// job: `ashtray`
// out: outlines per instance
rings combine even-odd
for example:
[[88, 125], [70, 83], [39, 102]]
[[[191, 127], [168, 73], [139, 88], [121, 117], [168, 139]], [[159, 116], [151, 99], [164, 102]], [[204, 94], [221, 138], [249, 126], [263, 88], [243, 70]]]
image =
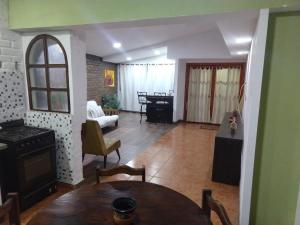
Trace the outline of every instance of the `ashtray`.
[[116, 199], [115, 199], [112, 204], [112, 207], [114, 211], [113, 218], [115, 224], [118, 225], [129, 225], [133, 223], [135, 217], [135, 213], [134, 212], [136, 208], [136, 202], [134, 199], [127, 197], [121, 197]]

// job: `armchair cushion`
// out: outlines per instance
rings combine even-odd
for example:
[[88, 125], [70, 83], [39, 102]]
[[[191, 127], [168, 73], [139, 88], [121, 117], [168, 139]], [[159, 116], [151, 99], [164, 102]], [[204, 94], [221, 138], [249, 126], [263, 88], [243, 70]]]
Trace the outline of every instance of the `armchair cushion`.
[[110, 109], [104, 109], [104, 112], [103, 110], [101, 106], [97, 105], [96, 101], [92, 100], [87, 102], [87, 119], [97, 121], [101, 128], [105, 128], [104, 127], [116, 125], [117, 127], [117, 122], [119, 118], [119, 116], [113, 114], [118, 114], [118, 110]]
[[106, 126], [114, 125], [115, 123], [118, 119], [119, 118], [118, 115], [113, 115], [111, 116], [104, 116], [96, 118], [92, 118], [91, 120], [94, 120], [98, 122], [101, 128], [108, 127]]
[[104, 138], [104, 140], [106, 147], [108, 153], [109, 153], [115, 150], [116, 149], [120, 148], [121, 144], [120, 140], [116, 139], [114, 139]]
[[101, 106], [97, 105], [96, 101], [95, 101], [91, 100], [93, 101], [88, 101], [87, 104], [87, 117], [90, 118], [96, 118], [101, 117], [106, 115], [104, 113]]

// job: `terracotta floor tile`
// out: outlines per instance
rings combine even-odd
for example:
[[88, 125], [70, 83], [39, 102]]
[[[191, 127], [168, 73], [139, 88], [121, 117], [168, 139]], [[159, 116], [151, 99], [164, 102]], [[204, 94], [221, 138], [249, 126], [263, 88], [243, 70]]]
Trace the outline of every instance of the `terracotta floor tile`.
[[[202, 190], [209, 187], [213, 192], [213, 196], [221, 202], [222, 202], [233, 224], [238, 224], [239, 194], [239, 188], [235, 186], [212, 182], [211, 177], [213, 157], [214, 139], [216, 134], [216, 130], [206, 130], [200, 129], [199, 125], [195, 124], [180, 124], [180, 125], [168, 132], [153, 145], [161, 150], [155, 153], [154, 157], [149, 160], [144, 161], [144, 164], [149, 167], [151, 178], [150, 182], [166, 186], [183, 194], [201, 206], [202, 196]], [[214, 224], [220, 224], [220, 222], [214, 214], [212, 220]], [[153, 175], [151, 166], [156, 168], [157, 172]]]
[[[201, 206], [202, 196], [202, 190], [209, 187], [213, 192], [213, 197], [221, 202], [224, 206], [233, 224], [238, 224], [239, 210], [239, 187], [213, 182], [211, 180], [213, 158], [214, 140], [217, 131], [201, 129], [199, 124], [190, 124], [182, 123], [177, 126], [162, 136], [155, 142], [138, 155], [126, 164], [133, 167], [140, 167], [145, 165], [146, 169], [146, 181], [168, 187], [183, 194]], [[141, 177], [135, 177], [127, 175], [115, 175], [117, 176], [108, 177], [101, 179], [101, 183], [115, 180], [141, 180]], [[214, 225], [222, 224], [213, 213], [212, 218]]]
[[156, 177], [152, 177], [150, 181], [152, 183], [158, 184], [164, 186], [168, 187], [172, 189], [173, 189], [171, 184], [172, 184], [171, 180], [167, 179], [160, 178]]

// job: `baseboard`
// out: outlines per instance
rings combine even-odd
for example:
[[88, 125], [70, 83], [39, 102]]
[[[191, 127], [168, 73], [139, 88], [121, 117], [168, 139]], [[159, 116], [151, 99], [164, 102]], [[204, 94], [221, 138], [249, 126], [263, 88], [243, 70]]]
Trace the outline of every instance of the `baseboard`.
[[72, 189], [77, 189], [79, 186], [81, 182], [80, 183], [75, 185], [67, 183], [61, 182], [57, 182], [57, 185], [61, 187]]

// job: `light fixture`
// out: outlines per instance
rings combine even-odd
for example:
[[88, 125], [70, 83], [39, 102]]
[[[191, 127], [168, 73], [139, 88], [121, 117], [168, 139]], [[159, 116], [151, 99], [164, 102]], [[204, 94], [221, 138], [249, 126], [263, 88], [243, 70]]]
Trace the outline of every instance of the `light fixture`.
[[239, 55], [246, 55], [250, 52], [248, 51], [237, 51], [236, 54]]
[[158, 50], [154, 50], [154, 54], [156, 55], [160, 55], [162, 53]]
[[283, 4], [282, 7], [285, 8], [289, 6], [287, 4]]
[[127, 62], [128, 61], [131, 61], [132, 59], [132, 57], [126, 57]]
[[241, 38], [236, 38], [235, 41], [236, 44], [242, 44], [249, 43], [253, 40], [252, 39], [251, 37], [239, 37]]
[[113, 47], [118, 49], [119, 48], [123, 47], [121, 46], [123, 45], [119, 42], [115, 42], [114, 44], [113, 42]]

